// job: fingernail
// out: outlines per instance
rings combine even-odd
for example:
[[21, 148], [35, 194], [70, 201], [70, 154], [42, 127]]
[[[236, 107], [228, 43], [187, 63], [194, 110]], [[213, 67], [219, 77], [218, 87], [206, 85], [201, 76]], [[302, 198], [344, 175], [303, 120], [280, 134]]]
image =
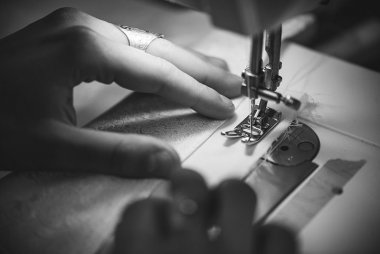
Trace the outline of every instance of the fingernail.
[[228, 98], [222, 95], [220, 95], [220, 98], [223, 103], [224, 104], [228, 107], [230, 111], [234, 111], [235, 109], [235, 107], [232, 101]]
[[193, 200], [188, 198], [184, 198], [182, 197], [177, 201], [178, 209], [183, 215], [191, 215], [195, 214], [198, 209], [198, 204]]
[[173, 207], [172, 205], [173, 211], [171, 220], [171, 224], [174, 229], [179, 229], [184, 228], [186, 222], [189, 218], [193, 218], [193, 217], [197, 212], [199, 208], [198, 204], [193, 200], [177, 193], [173, 198]]
[[228, 91], [228, 96], [233, 98], [237, 97], [241, 95], [241, 88], [243, 81], [241, 77], [231, 73], [229, 76], [229, 80], [228, 81], [230, 85], [230, 89]]
[[180, 161], [179, 157], [175, 151], [163, 150], [159, 151], [151, 154], [148, 159], [149, 160], [148, 165], [148, 173], [149, 173], [153, 176], [164, 178], [169, 178], [172, 172], [180, 167]]

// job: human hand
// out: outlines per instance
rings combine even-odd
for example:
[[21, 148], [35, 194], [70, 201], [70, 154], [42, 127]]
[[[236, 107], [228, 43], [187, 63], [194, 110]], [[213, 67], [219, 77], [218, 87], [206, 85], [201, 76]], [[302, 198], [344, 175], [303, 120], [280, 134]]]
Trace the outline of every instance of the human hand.
[[224, 96], [233, 97], [240, 93], [240, 78], [227, 72], [225, 61], [187, 51], [163, 39], [157, 39], [152, 42], [146, 52], [128, 46], [126, 37], [116, 26], [71, 8], [62, 8], [17, 32], [0, 40], [0, 103], [1, 115], [0, 136], [1, 170], [63, 170], [95, 172], [135, 177], [167, 177], [171, 171], [179, 167], [180, 161], [175, 151], [163, 142], [150, 137], [101, 132], [75, 128], [76, 116], [73, 104], [73, 88], [81, 83], [96, 80], [106, 84], [114, 82], [123, 87], [137, 91], [157, 94], [190, 107], [204, 115], [216, 118], [228, 118], [234, 113], [234, 105]]
[[115, 238], [112, 254], [162, 254], [236, 254], [285, 254], [296, 253], [297, 247], [295, 238], [289, 230], [281, 226], [275, 225], [252, 226], [256, 201], [255, 194], [251, 188], [242, 181], [234, 180], [228, 180], [222, 183], [213, 190], [209, 190], [201, 176], [190, 170], [180, 170], [173, 173], [171, 181], [172, 200], [156, 199], [152, 198], [136, 202], [126, 209], [115, 231]]

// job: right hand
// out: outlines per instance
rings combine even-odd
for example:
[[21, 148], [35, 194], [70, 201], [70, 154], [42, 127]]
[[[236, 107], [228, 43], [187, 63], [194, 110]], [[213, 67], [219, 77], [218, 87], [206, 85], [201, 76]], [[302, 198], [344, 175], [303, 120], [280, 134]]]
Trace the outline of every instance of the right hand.
[[[116, 229], [113, 254], [236, 254], [293, 254], [297, 252], [297, 245], [294, 235], [286, 228], [276, 225], [252, 226], [256, 202], [255, 192], [244, 182], [237, 180], [227, 180], [212, 190], [208, 189], [202, 177], [193, 171], [183, 169], [173, 173], [171, 180], [172, 197], [170, 200], [156, 199], [152, 198], [137, 202], [129, 206], [125, 211]], [[209, 232], [212, 226], [214, 233]]]

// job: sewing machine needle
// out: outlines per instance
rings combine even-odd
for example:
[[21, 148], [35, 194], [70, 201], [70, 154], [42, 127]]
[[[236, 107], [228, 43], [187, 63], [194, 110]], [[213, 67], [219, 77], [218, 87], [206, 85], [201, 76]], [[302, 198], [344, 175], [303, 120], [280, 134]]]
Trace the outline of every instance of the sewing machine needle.
[[250, 101], [250, 113], [251, 111], [250, 118], [250, 135], [249, 139], [250, 141], [253, 137], [253, 127], [255, 120], [259, 115], [260, 113], [260, 109], [256, 107], [255, 100], [256, 99], [251, 98]]
[[253, 118], [254, 110], [253, 108], [255, 104], [255, 99], [251, 98], [250, 101], [250, 113], [251, 111], [250, 118], [250, 132], [249, 141], [252, 137], [253, 133], [253, 127], [252, 129], [253, 123]]

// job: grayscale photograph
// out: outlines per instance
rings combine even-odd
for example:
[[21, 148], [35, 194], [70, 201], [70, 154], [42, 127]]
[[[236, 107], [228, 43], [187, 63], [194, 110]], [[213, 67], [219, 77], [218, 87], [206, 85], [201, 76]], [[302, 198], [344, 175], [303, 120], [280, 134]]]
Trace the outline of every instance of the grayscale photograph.
[[0, 0], [0, 254], [376, 254], [380, 253], [380, 131], [380, 59], [380, 10], [375, 0], [112, 0]]

